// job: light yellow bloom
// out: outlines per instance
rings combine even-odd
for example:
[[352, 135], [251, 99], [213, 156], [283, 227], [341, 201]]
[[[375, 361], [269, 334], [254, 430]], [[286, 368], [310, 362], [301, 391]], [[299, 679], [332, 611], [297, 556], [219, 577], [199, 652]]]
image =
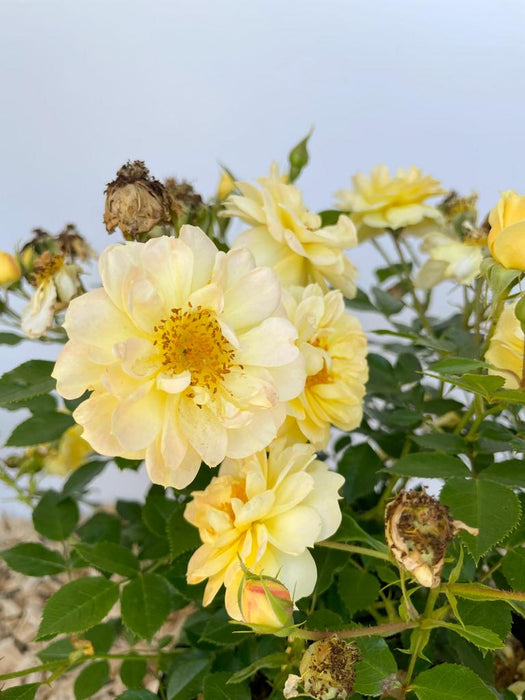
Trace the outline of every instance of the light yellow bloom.
[[17, 259], [9, 253], [4, 251], [0, 251], [0, 286], [8, 286], [19, 280], [21, 275], [21, 268]]
[[512, 389], [522, 388], [522, 383], [524, 379], [524, 369], [525, 337], [520, 323], [515, 314], [516, 302], [505, 306], [497, 323], [495, 331], [484, 359], [497, 369], [490, 370], [489, 373], [503, 377], [505, 381], [505, 388]]
[[89, 444], [82, 436], [83, 428], [79, 425], [74, 425], [64, 432], [60, 440], [57, 447], [49, 448], [43, 458], [43, 467], [48, 473], [57, 475], [64, 476], [75, 470], [87, 461], [87, 457], [93, 453], [92, 447]]
[[300, 190], [296, 187], [283, 181], [278, 169], [274, 163], [269, 177], [258, 178], [260, 189], [246, 182], [237, 182], [236, 187], [241, 191], [242, 195], [232, 195], [226, 200], [224, 216], [237, 216], [252, 227], [238, 235], [233, 248], [246, 247], [251, 250], [258, 264], [271, 266], [285, 285], [295, 285], [304, 286], [311, 282], [317, 282], [327, 289], [327, 283], [340, 290], [349, 298], [355, 297], [356, 289], [355, 284], [356, 270], [344, 254], [344, 249], [355, 247], [357, 241], [355, 227], [347, 216], [341, 215], [335, 225], [321, 228], [321, 217], [305, 208]]
[[[358, 427], [362, 419], [362, 406], [368, 374], [366, 337], [357, 318], [346, 311], [342, 294], [336, 289], [325, 294], [316, 283], [304, 288], [291, 288], [284, 298], [284, 303], [290, 319], [299, 331], [299, 347], [306, 360], [306, 370], [307, 376], [305, 388], [301, 395], [289, 403], [289, 412], [304, 436], [320, 450], [328, 444], [331, 425], [347, 431]], [[291, 427], [287, 421], [286, 430]]]
[[491, 227], [488, 238], [488, 244], [492, 257], [504, 267], [512, 269], [525, 270], [525, 195], [518, 195], [513, 189], [502, 193], [499, 201], [489, 215], [489, 223]]
[[237, 596], [244, 575], [238, 557], [252, 573], [275, 577], [289, 590], [295, 601], [313, 592], [317, 576], [316, 567], [308, 548], [334, 534], [342, 520], [338, 503], [338, 491], [345, 479], [329, 469], [325, 462], [317, 461], [312, 445], [300, 444], [286, 447], [283, 438], [270, 445], [269, 454], [262, 451], [243, 460], [226, 460], [205, 490], [193, 493], [193, 499], [186, 507], [185, 518], [198, 528], [203, 545], [193, 554], [188, 565], [187, 579], [190, 584], [196, 584], [208, 578], [202, 604], [209, 605], [223, 583], [226, 589], [225, 601], [228, 613], [233, 619], [242, 620]]
[[179, 238], [165, 237], [107, 247], [100, 257], [99, 268], [103, 287], [78, 297], [70, 304], [64, 324], [70, 339], [62, 351], [53, 372], [60, 395], [73, 400], [89, 389], [93, 394], [74, 411], [74, 419], [85, 428], [84, 436], [97, 452], [105, 455], [144, 459], [152, 482], [181, 489], [192, 481], [202, 461], [215, 467], [227, 456], [243, 458], [270, 444], [285, 416], [286, 402], [301, 393], [305, 380], [304, 362], [295, 343], [298, 333], [281, 310], [281, 286], [271, 269], [256, 267], [249, 250], [221, 252], [199, 228], [184, 225]]
[[483, 241], [473, 240], [459, 240], [459, 238], [436, 231], [425, 235], [421, 247], [421, 251], [428, 254], [429, 258], [422, 266], [415, 278], [415, 287], [422, 289], [430, 289], [446, 279], [450, 279], [464, 285], [470, 284], [479, 273], [481, 263], [483, 259]]
[[[393, 178], [386, 165], [377, 165], [372, 170], [369, 179], [362, 173], [358, 173], [352, 177], [353, 189], [342, 189], [336, 193], [340, 208], [352, 212], [352, 218], [358, 226], [359, 239], [362, 240], [378, 234], [380, 230], [391, 229], [395, 230], [441, 220], [441, 214], [436, 208], [425, 203], [428, 198], [445, 193], [438, 180], [428, 176], [424, 176], [419, 168], [412, 166], [406, 170], [399, 168]], [[410, 229], [415, 234], [416, 229]]]
[[77, 295], [81, 288], [79, 276], [81, 269], [76, 263], [65, 263], [63, 255], [51, 255], [48, 251], [35, 260], [32, 275], [36, 289], [29, 303], [22, 312], [21, 327], [25, 334], [31, 338], [38, 338], [45, 334], [52, 324], [55, 314], [66, 307], [73, 297]]

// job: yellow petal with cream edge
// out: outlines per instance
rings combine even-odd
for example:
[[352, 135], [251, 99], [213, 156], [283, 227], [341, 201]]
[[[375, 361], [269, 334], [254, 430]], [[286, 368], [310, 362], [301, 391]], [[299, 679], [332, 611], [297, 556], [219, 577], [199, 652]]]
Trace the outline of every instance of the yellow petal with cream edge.
[[525, 195], [519, 195], [513, 189], [502, 193], [500, 199], [489, 215], [489, 223], [491, 227], [488, 238], [488, 243], [491, 254], [495, 260], [505, 267], [512, 269], [525, 270]]
[[505, 388], [514, 389], [523, 388], [524, 376], [525, 348], [525, 337], [520, 323], [515, 314], [516, 302], [505, 306], [497, 322], [496, 329], [491, 339], [485, 358], [492, 366], [488, 373], [503, 377], [505, 381]]
[[78, 406], [73, 415], [93, 448], [104, 455], [144, 458], [150, 477], [156, 483], [181, 489], [192, 481], [202, 461], [214, 467], [228, 457], [242, 458], [266, 447], [275, 437], [285, 417], [286, 401], [302, 392], [305, 380], [304, 360], [296, 344], [297, 331], [282, 309], [280, 281], [270, 269], [258, 268], [248, 250], [220, 252], [200, 229], [185, 225], [177, 238], [163, 236], [144, 243], [134, 242], [111, 246], [102, 253], [99, 264], [103, 287], [72, 300], [64, 323], [69, 339], [58, 359], [53, 373], [60, 394], [73, 400], [89, 390], [92, 394]]
[[316, 567], [308, 548], [333, 534], [341, 522], [338, 491], [345, 481], [342, 476], [330, 470], [326, 463], [317, 461], [313, 446], [304, 443], [286, 447], [284, 438], [273, 442], [268, 451], [261, 451], [244, 459], [226, 459], [206, 489], [192, 494], [193, 500], [186, 506], [185, 518], [198, 529], [203, 544], [192, 556], [188, 565], [187, 580], [192, 585], [208, 579], [203, 603], [209, 604], [223, 584], [226, 590], [225, 597], [227, 613], [234, 619], [243, 619], [238, 605], [238, 592], [244, 575], [239, 558], [252, 574], [277, 577], [296, 600], [312, 593], [316, 579]]

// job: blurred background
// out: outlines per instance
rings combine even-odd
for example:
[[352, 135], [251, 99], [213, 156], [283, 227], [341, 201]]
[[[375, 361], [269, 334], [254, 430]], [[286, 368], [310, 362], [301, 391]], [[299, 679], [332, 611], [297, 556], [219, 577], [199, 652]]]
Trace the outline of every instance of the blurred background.
[[[525, 83], [525, 3], [521, 0], [397, 0], [375, 0], [365, 3], [352, 0], [153, 0], [147, 3], [136, 0], [1, 0], [0, 5], [1, 142], [0, 205], [1, 250], [11, 250], [37, 226], [56, 234], [71, 221], [99, 252], [110, 242], [102, 224], [103, 189], [127, 159], [143, 159], [155, 177], [187, 178], [205, 198], [215, 193], [222, 162], [243, 180], [266, 174], [272, 159], [284, 166], [288, 152], [313, 126], [315, 130], [309, 144], [311, 163], [299, 180], [307, 204], [313, 211], [333, 207], [335, 190], [349, 186], [351, 175], [383, 162], [393, 168], [415, 165], [463, 193], [478, 191], [482, 215], [494, 205], [502, 189], [525, 191], [524, 143]], [[110, 469], [98, 487], [103, 497], [139, 495], [147, 478], [125, 471], [125, 481]], [[25, 344], [16, 348], [1, 347], [0, 367], [4, 372], [28, 357], [55, 358], [59, 347]], [[365, 287], [377, 254], [366, 244], [349, 254], [361, 271], [361, 284]], [[2, 413], [0, 439], [3, 443], [21, 416]], [[0, 499], [0, 511], [14, 506]]]

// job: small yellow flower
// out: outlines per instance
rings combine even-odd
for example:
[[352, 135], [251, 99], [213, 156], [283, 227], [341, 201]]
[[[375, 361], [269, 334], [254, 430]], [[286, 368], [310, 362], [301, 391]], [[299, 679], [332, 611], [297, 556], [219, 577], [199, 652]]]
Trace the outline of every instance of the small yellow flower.
[[19, 263], [16, 258], [9, 253], [8, 252], [0, 251], [0, 286], [8, 286], [18, 281], [21, 276], [21, 268]]
[[318, 461], [312, 445], [298, 444], [289, 447], [280, 439], [271, 444], [268, 452], [262, 451], [242, 460], [227, 459], [205, 490], [192, 493], [193, 499], [186, 507], [185, 518], [198, 529], [203, 544], [192, 556], [188, 565], [187, 579], [190, 584], [196, 584], [208, 579], [202, 604], [209, 605], [223, 584], [226, 590], [225, 598], [226, 610], [232, 619], [243, 620], [238, 594], [243, 578], [243, 564], [251, 573], [278, 578], [295, 601], [313, 592], [317, 575], [315, 563], [308, 548], [333, 534], [341, 523], [338, 490], [344, 482], [343, 476], [329, 470], [325, 462]]
[[430, 289], [444, 280], [449, 279], [464, 285], [470, 284], [479, 273], [481, 263], [483, 259], [483, 242], [465, 240], [461, 241], [458, 237], [439, 232], [425, 234], [421, 247], [421, 251], [428, 254], [429, 258], [419, 270], [414, 282], [416, 287], [422, 289]]
[[[386, 165], [377, 165], [372, 170], [369, 179], [362, 173], [358, 173], [352, 177], [353, 189], [343, 189], [336, 193], [341, 209], [351, 212], [352, 218], [358, 227], [359, 241], [371, 237], [386, 229], [396, 230], [441, 220], [441, 214], [436, 208], [425, 203], [428, 198], [445, 193], [438, 180], [428, 176], [424, 176], [419, 168], [412, 166], [407, 170], [399, 168], [393, 178]], [[412, 233], [416, 232], [416, 228], [411, 228]]]
[[275, 163], [268, 177], [258, 178], [260, 189], [246, 182], [237, 182], [236, 187], [241, 191], [241, 195], [230, 195], [225, 204], [224, 216], [237, 216], [252, 227], [239, 235], [233, 247], [245, 247], [251, 250], [258, 264], [272, 267], [285, 285], [303, 286], [316, 281], [327, 290], [327, 283], [340, 290], [349, 298], [355, 297], [356, 289], [355, 282], [356, 270], [344, 254], [344, 249], [355, 247], [357, 241], [355, 228], [348, 216], [340, 215], [337, 224], [321, 228], [321, 217], [305, 208], [300, 190], [295, 186], [284, 182]]
[[488, 238], [488, 244], [492, 257], [505, 268], [525, 270], [525, 195], [518, 195], [513, 189], [502, 193], [499, 201], [489, 215], [489, 223], [491, 227]]
[[[283, 300], [289, 317], [299, 331], [299, 347], [306, 360], [306, 370], [307, 376], [305, 388], [301, 395], [289, 403], [288, 411], [304, 436], [318, 449], [324, 449], [328, 443], [331, 424], [347, 432], [358, 427], [362, 419], [362, 406], [368, 374], [366, 337], [357, 318], [347, 312], [341, 292], [333, 290], [325, 294], [318, 285], [312, 284], [305, 288], [292, 288]], [[286, 426], [287, 431], [291, 426], [289, 420]]]
[[108, 247], [100, 256], [99, 268], [103, 286], [71, 301], [64, 324], [70, 340], [62, 350], [53, 372], [59, 393], [67, 399], [79, 398], [87, 389], [93, 393], [76, 408], [73, 417], [84, 429], [84, 436], [97, 452], [105, 455], [144, 459], [152, 482], [181, 489], [193, 480], [202, 462], [215, 467], [227, 456], [241, 459], [269, 445], [285, 417], [287, 402], [303, 391], [305, 379], [304, 361], [296, 345], [297, 332], [281, 310], [281, 287], [272, 269], [256, 267], [252, 256], [246, 249], [221, 253], [201, 229], [184, 225], [178, 238], [162, 236], [143, 243], [133, 242]]
[[516, 302], [505, 306], [497, 322], [496, 328], [484, 358], [496, 369], [490, 369], [489, 373], [503, 377], [505, 381], [505, 388], [510, 389], [523, 388], [524, 376], [525, 348], [525, 337], [520, 323], [515, 314]]
[[82, 438], [83, 428], [77, 424], [65, 431], [60, 440], [57, 447], [49, 448], [43, 458], [43, 467], [48, 473], [57, 475], [64, 476], [75, 470], [87, 461], [87, 458], [93, 453], [93, 449], [86, 440]]

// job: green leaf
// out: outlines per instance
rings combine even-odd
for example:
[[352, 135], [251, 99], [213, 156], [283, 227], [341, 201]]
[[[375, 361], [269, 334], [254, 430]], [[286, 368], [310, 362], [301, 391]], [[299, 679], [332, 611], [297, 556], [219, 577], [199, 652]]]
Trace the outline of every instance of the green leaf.
[[[356, 295], [353, 299], [345, 299], [345, 306], [350, 309], [365, 312], [375, 312], [376, 310], [374, 306], [370, 300], [368, 296], [362, 289], [358, 288]], [[339, 216], [342, 212], [338, 212]], [[323, 213], [321, 211], [321, 216]]]
[[178, 656], [169, 674], [167, 693], [167, 700], [192, 700], [202, 690], [203, 680], [211, 664], [210, 654], [197, 649], [192, 649]]
[[429, 367], [430, 370], [443, 374], [457, 374], [462, 375], [473, 370], [482, 368], [484, 369], [488, 367], [487, 363], [481, 361], [468, 358], [454, 357], [448, 357], [450, 358], [443, 359], [431, 364]]
[[312, 128], [305, 138], [300, 141], [290, 152], [288, 156], [289, 164], [290, 165], [288, 177], [288, 182], [293, 183], [299, 176], [309, 160], [309, 156], [307, 146], [310, 138], [313, 132]]
[[306, 626], [309, 630], [324, 631], [336, 631], [341, 629], [345, 626], [340, 615], [329, 609], [319, 609], [321, 610], [316, 610], [308, 616]]
[[165, 579], [158, 574], [146, 573], [133, 580], [124, 587], [121, 597], [121, 611], [124, 624], [140, 638], [151, 639], [166, 619], [170, 611], [170, 590]]
[[245, 631], [247, 627], [232, 625], [229, 617], [224, 609], [219, 609], [208, 621], [205, 626], [200, 639], [203, 641], [210, 642], [219, 646], [234, 646], [240, 643], [244, 639], [237, 633], [241, 630]]
[[382, 694], [383, 690], [383, 683], [386, 678], [397, 672], [397, 666], [395, 660], [388, 646], [384, 640], [378, 637], [369, 637], [358, 640], [357, 645], [361, 653], [362, 660], [355, 665], [356, 676], [354, 686], [355, 691], [366, 696], [377, 696]]
[[36, 639], [37, 641], [55, 636], [61, 633], [81, 632], [100, 622], [109, 611], [118, 599], [119, 585], [101, 577], [86, 577], [67, 583], [52, 596], [46, 603]]
[[1, 700], [34, 700], [37, 691], [41, 685], [40, 683], [32, 683], [11, 688], [6, 690], [0, 691], [0, 696]]
[[486, 602], [461, 599], [458, 602], [458, 612], [461, 620], [464, 624], [480, 626], [491, 630], [501, 639], [505, 639], [510, 632], [512, 621], [511, 611], [508, 605], [503, 601], [494, 601]]
[[523, 460], [512, 459], [502, 462], [497, 462], [482, 471], [479, 476], [479, 479], [493, 481], [514, 488], [525, 488], [525, 471]]
[[478, 677], [474, 672], [463, 666], [453, 664], [443, 663], [419, 674], [410, 686], [420, 700], [465, 700], [469, 699], [476, 700], [495, 700], [496, 696]]
[[406, 305], [398, 298], [378, 287], [372, 287], [371, 292], [377, 309], [387, 317], [400, 312]]
[[143, 679], [147, 670], [147, 661], [144, 659], [125, 659], [122, 663], [120, 669], [120, 677], [122, 681], [127, 688], [141, 688]]
[[28, 576], [36, 576], [53, 575], [64, 571], [65, 567], [65, 561], [59, 552], [48, 549], [39, 543], [22, 543], [0, 553], [0, 555], [10, 568]]
[[100, 474], [106, 465], [106, 462], [98, 461], [93, 461], [81, 466], [72, 473], [63, 485], [62, 492], [65, 495], [82, 494], [93, 479]]
[[461, 436], [450, 433], [443, 433], [433, 432], [420, 435], [411, 436], [411, 440], [424, 449], [455, 454], [464, 453], [467, 449], [467, 445]]
[[75, 700], [85, 700], [91, 698], [94, 694], [100, 690], [107, 681], [109, 676], [109, 665], [107, 661], [103, 660], [99, 660], [83, 668], [75, 681], [74, 686]]
[[113, 460], [117, 466], [121, 471], [128, 469], [135, 471], [138, 469], [143, 462], [144, 461], [140, 459], [134, 460], [127, 459], [120, 457], [114, 457]]
[[64, 638], [50, 643], [48, 646], [37, 654], [42, 663], [45, 663], [57, 661], [67, 660], [72, 652], [75, 650], [69, 638]]
[[77, 533], [83, 542], [94, 543], [101, 541], [119, 542], [120, 538], [122, 524], [119, 518], [108, 513], [101, 512], [95, 514], [80, 527], [78, 528]]
[[130, 689], [119, 695], [115, 700], [158, 700], [158, 696], [147, 690], [143, 689]]
[[343, 487], [343, 495], [350, 504], [359, 498], [372, 492], [380, 476], [376, 473], [383, 467], [383, 462], [371, 447], [366, 442], [358, 445], [349, 447], [345, 452], [339, 461], [337, 469], [345, 478], [345, 483]]
[[95, 568], [105, 572], [117, 574], [131, 579], [139, 574], [139, 562], [136, 556], [127, 548], [115, 543], [109, 542], [99, 542], [94, 544], [79, 543], [75, 545], [75, 549], [85, 561]]
[[406, 455], [400, 458], [387, 472], [407, 477], [430, 478], [440, 478], [447, 479], [451, 477], [470, 477], [471, 473], [468, 468], [460, 459], [441, 453], [431, 453], [421, 452]]
[[96, 654], [106, 654], [110, 649], [116, 637], [117, 631], [120, 631], [121, 626], [118, 619], [111, 619], [106, 622], [97, 624], [92, 627], [83, 633], [82, 638], [91, 642]]
[[441, 490], [440, 500], [450, 507], [453, 519], [462, 521], [470, 526], [479, 528], [479, 533], [476, 537], [463, 531], [459, 534], [476, 562], [518, 524], [521, 515], [519, 500], [512, 490], [495, 482], [480, 479], [474, 480], [450, 479]]
[[370, 573], [357, 569], [349, 564], [339, 575], [338, 590], [340, 596], [351, 617], [358, 611], [363, 610], [375, 603], [379, 594], [380, 586], [378, 579]]
[[33, 512], [33, 524], [35, 528], [40, 534], [49, 539], [60, 541], [67, 539], [76, 527], [79, 516], [78, 506], [72, 498], [66, 497], [55, 491], [50, 490], [45, 492], [38, 504]]
[[459, 635], [479, 648], [493, 650], [503, 648], [504, 644], [497, 634], [491, 630], [483, 627], [472, 625], [464, 625], [442, 621], [432, 621], [432, 627], [441, 627], [451, 631]]
[[258, 659], [248, 666], [238, 671], [232, 675], [228, 681], [228, 685], [239, 683], [250, 678], [259, 670], [266, 668], [279, 668], [288, 663], [289, 659], [288, 655], [283, 652], [276, 652]]
[[204, 694], [204, 700], [251, 700], [252, 694], [248, 686], [239, 684], [233, 685], [227, 685], [231, 674], [228, 672], [217, 672], [206, 676], [204, 680], [203, 688]]
[[331, 226], [338, 223], [339, 218], [343, 212], [340, 210], [329, 209], [318, 212], [318, 214], [321, 218], [321, 227]]
[[335, 574], [339, 571], [344, 568], [348, 561], [348, 553], [333, 549], [319, 547], [314, 550], [313, 555], [317, 570], [317, 579], [315, 587], [315, 595], [319, 596], [330, 588], [334, 579]]
[[339, 528], [332, 538], [333, 540], [345, 542], [352, 541], [367, 543], [366, 544], [377, 551], [386, 552], [388, 551], [387, 546], [382, 542], [374, 538], [368, 533], [347, 513], [343, 513], [342, 522]]
[[166, 523], [166, 531], [169, 543], [170, 553], [172, 560], [187, 551], [194, 550], [201, 545], [198, 529], [183, 518], [184, 507], [182, 506], [176, 509], [169, 517]]
[[55, 412], [45, 412], [31, 417], [16, 427], [11, 434], [6, 442], [6, 446], [29, 446], [53, 441], [59, 439], [66, 430], [76, 424], [71, 415], [65, 413]]
[[519, 548], [507, 553], [503, 559], [502, 566], [502, 570], [504, 575], [512, 589], [516, 591], [525, 592], [525, 549]]
[[146, 526], [156, 537], [167, 538], [166, 530], [168, 520], [177, 507], [177, 503], [173, 500], [166, 497], [166, 492], [161, 486], [153, 485], [148, 492], [142, 512], [142, 518]]
[[14, 369], [4, 374], [0, 378], [0, 405], [2, 406], [14, 402], [19, 402], [22, 406], [24, 401], [43, 394], [47, 394], [55, 388], [55, 380], [50, 376], [54, 366], [54, 362], [43, 360], [31, 360], [20, 365]]
[[13, 346], [18, 344], [24, 340], [25, 338], [16, 334], [9, 332], [0, 332], [0, 344], [3, 344]]

